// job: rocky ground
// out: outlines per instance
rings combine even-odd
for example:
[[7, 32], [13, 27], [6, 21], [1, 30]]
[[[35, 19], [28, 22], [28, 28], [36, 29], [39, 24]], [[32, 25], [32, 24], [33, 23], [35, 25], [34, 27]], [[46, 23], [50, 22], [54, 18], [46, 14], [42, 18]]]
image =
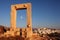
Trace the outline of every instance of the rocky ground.
[[[60, 33], [58, 36], [57, 34], [55, 35], [56, 34], [52, 35], [53, 34], [47, 36], [47, 35], [44, 37], [38, 36], [34, 36], [33, 35], [32, 40], [60, 40]], [[23, 38], [19, 36], [14, 36], [16, 37], [7, 37], [9, 38], [4, 37], [0, 38], [0, 40], [29, 40], [29, 38]]]
[[[36, 35], [32, 35], [31, 39], [32, 37], [32, 40], [60, 40], [60, 33], [58, 33], [54, 32], [56, 33], [47, 34], [43, 35], [45, 34], [38, 35], [40, 36]], [[25, 38], [18, 36], [14, 36], [16, 37], [0, 37], [0, 40], [29, 40], [29, 38]], [[2, 26], [0, 26], [0, 34], [2, 34], [8, 30], [11, 30], [9, 28]]]

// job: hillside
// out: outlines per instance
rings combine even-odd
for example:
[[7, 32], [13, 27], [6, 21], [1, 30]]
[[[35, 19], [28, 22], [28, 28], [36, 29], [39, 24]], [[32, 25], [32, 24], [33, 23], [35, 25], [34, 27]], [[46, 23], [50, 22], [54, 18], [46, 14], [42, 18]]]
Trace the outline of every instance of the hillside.
[[[40, 30], [36, 28], [36, 29], [33, 28], [33, 33], [35, 33], [36, 34], [37, 33], [38, 35], [32, 35], [32, 37], [31, 36], [32, 40], [60, 40], [60, 33], [57, 32], [54, 32], [54, 33], [52, 32], [52, 33], [50, 32], [50, 34], [47, 33], [44, 34], [45, 31], [44, 30], [49, 30], [50, 29], [40, 28]], [[0, 37], [0, 40], [29, 40], [29, 38], [24, 38], [20, 36], [15, 36], [15, 37], [10, 36], [10, 37]], [[9, 31], [11, 29], [7, 27], [0, 25], [0, 35], [5, 33], [4, 32]], [[55, 29], [52, 29], [52, 30], [55, 30]], [[39, 32], [42, 32], [42, 33], [39, 33]], [[43, 30], [43, 31], [42, 30]]]

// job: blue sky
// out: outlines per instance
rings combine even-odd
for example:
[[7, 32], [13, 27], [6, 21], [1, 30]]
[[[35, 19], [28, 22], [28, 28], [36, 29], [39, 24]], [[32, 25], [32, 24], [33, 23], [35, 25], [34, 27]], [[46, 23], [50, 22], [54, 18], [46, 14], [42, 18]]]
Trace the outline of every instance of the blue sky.
[[[32, 23], [33, 27], [43, 27], [56, 28], [60, 28], [60, 0], [0, 0], [0, 25], [9, 26], [10, 26], [10, 17], [11, 5], [16, 4], [28, 3], [29, 1], [32, 5]], [[17, 27], [22, 27], [26, 26], [26, 10], [17, 10], [17, 14], [18, 12], [17, 17]]]

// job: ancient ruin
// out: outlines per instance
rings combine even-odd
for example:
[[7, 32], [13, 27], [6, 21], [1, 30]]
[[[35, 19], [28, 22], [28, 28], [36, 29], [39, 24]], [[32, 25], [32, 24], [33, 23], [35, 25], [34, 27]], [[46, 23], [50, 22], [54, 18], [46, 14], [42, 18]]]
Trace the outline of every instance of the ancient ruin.
[[[27, 11], [26, 16], [27, 14], [27, 27], [26, 28], [22, 28], [21, 31], [23, 32], [20, 32], [23, 38], [25, 36], [26, 37], [31, 37], [32, 35], [32, 23], [31, 10], [31, 3], [28, 3], [24, 4], [19, 4], [11, 5], [11, 24], [10, 28], [11, 26], [10, 31], [16, 31], [17, 27], [16, 29], [16, 17], [17, 15], [16, 10], [22, 10], [26, 9]], [[25, 34], [26, 35], [24, 35], [24, 34]]]

